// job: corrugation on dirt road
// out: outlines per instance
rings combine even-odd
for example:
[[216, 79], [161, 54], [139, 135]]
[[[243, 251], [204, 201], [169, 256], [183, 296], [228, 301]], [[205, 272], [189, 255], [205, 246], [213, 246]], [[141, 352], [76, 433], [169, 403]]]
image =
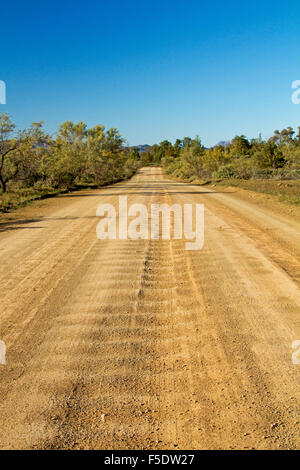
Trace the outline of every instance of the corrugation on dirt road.
[[[0, 290], [1, 294], [0, 337], [7, 344], [7, 365], [0, 365], [0, 447], [12, 449], [140, 449], [210, 449], [229, 448], [292, 449], [300, 447], [300, 366], [292, 365], [292, 342], [300, 338], [300, 268], [299, 219], [277, 214], [233, 194], [213, 192], [202, 187], [168, 181], [160, 168], [146, 168], [129, 181], [104, 189], [70, 194], [28, 207], [4, 220], [0, 227]], [[145, 240], [101, 241], [96, 238], [96, 207], [103, 202], [118, 205], [118, 195], [128, 195], [128, 203], [205, 203], [205, 243], [202, 251], [185, 251], [185, 240], [157, 241]]]

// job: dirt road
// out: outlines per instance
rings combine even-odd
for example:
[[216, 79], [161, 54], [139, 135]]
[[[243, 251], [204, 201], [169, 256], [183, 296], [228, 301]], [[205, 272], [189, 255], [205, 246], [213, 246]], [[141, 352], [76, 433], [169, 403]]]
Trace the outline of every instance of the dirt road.
[[[213, 192], [202, 187], [168, 181], [158, 167], [143, 170], [130, 181], [103, 189], [70, 194], [28, 207], [3, 219], [0, 225], [0, 337], [7, 345], [7, 365], [0, 365], [0, 447], [12, 449], [211, 449], [228, 448], [289, 449], [300, 448], [300, 366], [292, 363], [292, 342], [300, 339], [300, 221], [288, 215], [278, 214], [233, 193]], [[128, 203], [205, 203], [205, 244], [201, 251], [185, 251], [185, 240], [158, 241], [148, 240], [100, 241], [96, 236], [96, 208], [101, 203], [118, 204], [118, 195], [128, 195]]]

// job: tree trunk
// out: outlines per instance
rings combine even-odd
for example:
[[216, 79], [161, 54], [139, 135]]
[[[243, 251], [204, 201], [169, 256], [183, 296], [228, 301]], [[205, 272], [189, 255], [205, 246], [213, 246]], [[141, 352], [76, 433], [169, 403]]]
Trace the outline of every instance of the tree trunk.
[[1, 178], [0, 177], [1, 186], [2, 184], [2, 189], [3, 193], [5, 193], [7, 189], [6, 181]]

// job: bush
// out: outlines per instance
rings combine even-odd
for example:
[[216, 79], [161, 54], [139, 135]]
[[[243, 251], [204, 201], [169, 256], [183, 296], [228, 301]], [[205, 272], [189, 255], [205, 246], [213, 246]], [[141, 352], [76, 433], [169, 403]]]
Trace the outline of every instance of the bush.
[[235, 177], [237, 177], [237, 172], [235, 167], [231, 164], [227, 164], [227, 165], [220, 166], [218, 170], [214, 172], [213, 173], [213, 179], [227, 179]]

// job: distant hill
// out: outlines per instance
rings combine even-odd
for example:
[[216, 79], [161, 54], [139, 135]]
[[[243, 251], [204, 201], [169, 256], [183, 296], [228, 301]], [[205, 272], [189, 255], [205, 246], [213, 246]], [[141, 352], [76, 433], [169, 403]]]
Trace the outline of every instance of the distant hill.
[[140, 153], [142, 153], [150, 149], [151, 147], [151, 146], [147, 144], [142, 144], [144, 145], [139, 145], [133, 146], [133, 148], [137, 148], [138, 149]]
[[223, 146], [225, 147], [231, 144], [231, 141], [219, 141], [215, 146], [215, 147], [218, 146]]

